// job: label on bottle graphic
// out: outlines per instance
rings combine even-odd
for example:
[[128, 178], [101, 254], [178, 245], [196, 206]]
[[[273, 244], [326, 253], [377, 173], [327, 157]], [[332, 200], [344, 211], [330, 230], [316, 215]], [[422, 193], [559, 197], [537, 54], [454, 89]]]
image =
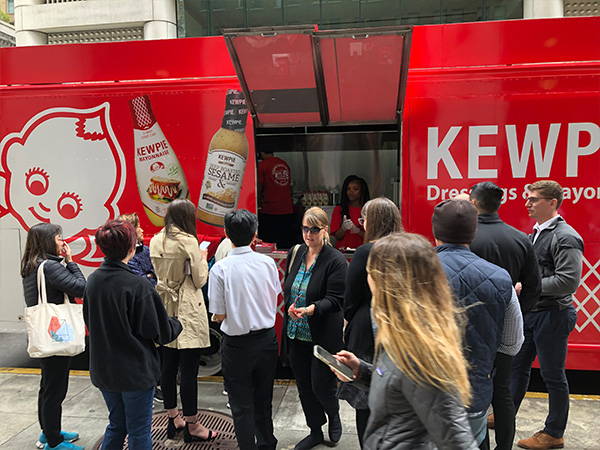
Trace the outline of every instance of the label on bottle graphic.
[[236, 208], [245, 168], [246, 159], [241, 157], [238, 153], [223, 149], [214, 149], [209, 152], [205, 172], [201, 196], [199, 202], [199, 209], [221, 216]]
[[242, 92], [235, 90], [228, 90], [226, 96], [226, 105], [221, 128], [215, 132], [210, 142], [199, 201], [196, 215], [199, 220], [205, 223], [216, 226], [223, 227], [223, 220], [225, 215], [236, 208], [240, 194], [248, 152], [248, 143], [245, 133], [247, 114], [246, 101]]
[[135, 166], [139, 194], [147, 214], [152, 223], [157, 226], [164, 226], [164, 218], [169, 203], [176, 199], [182, 199], [190, 197], [185, 176], [174, 152], [162, 131], [153, 114], [148, 96], [135, 97], [130, 102], [134, 120]]

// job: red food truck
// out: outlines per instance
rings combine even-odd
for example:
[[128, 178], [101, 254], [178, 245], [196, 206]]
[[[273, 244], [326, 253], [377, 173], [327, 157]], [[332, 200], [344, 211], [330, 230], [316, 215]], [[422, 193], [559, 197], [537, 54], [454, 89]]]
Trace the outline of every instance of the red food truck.
[[[431, 237], [430, 214], [435, 203], [464, 191], [479, 181], [492, 180], [506, 190], [500, 217], [527, 233], [533, 224], [524, 207], [524, 186], [535, 179], [552, 178], [564, 186], [565, 200], [560, 212], [586, 240], [582, 283], [576, 294], [578, 321], [569, 341], [568, 369], [600, 370], [600, 240], [600, 185], [595, 177], [600, 157], [600, 18], [567, 18], [329, 31], [306, 27], [268, 28], [228, 31], [224, 37], [0, 49], [0, 269], [0, 325], [19, 324], [23, 310], [19, 263], [28, 229], [37, 222], [60, 223], [77, 261], [89, 274], [103, 259], [93, 240], [94, 231], [105, 221], [123, 213], [138, 212], [147, 237], [159, 230], [166, 205], [174, 198], [188, 198], [200, 207], [198, 232], [217, 243], [222, 235], [218, 216], [235, 207], [257, 210], [256, 155], [260, 152], [274, 153], [290, 165], [295, 200], [298, 206], [320, 205], [330, 212], [344, 176], [352, 172], [366, 179], [373, 195], [387, 195], [400, 205], [405, 229]], [[211, 144], [212, 137], [233, 122], [235, 139]], [[272, 252], [283, 270], [285, 252]], [[249, 109], [248, 121], [236, 119]], [[246, 104], [240, 103], [239, 91], [245, 92]]]

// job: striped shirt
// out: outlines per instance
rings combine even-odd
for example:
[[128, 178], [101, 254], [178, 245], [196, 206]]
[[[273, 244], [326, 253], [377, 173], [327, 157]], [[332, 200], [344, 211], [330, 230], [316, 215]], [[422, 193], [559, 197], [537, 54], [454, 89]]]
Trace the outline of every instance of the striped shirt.
[[499, 347], [498, 352], [511, 356], [515, 356], [519, 351], [524, 341], [523, 328], [523, 318], [515, 289], [513, 287], [512, 292], [511, 300], [507, 307], [505, 312], [504, 323], [501, 342]]

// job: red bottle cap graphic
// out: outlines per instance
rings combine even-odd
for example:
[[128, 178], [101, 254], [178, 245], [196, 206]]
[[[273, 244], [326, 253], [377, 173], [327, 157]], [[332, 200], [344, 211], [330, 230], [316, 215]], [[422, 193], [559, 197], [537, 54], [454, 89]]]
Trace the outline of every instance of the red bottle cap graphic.
[[142, 96], [136, 97], [130, 100], [130, 106], [132, 111], [132, 115], [134, 120], [134, 127], [137, 129], [144, 130], [148, 129], [153, 126], [156, 120], [153, 114], [151, 104], [148, 95], [144, 95]]

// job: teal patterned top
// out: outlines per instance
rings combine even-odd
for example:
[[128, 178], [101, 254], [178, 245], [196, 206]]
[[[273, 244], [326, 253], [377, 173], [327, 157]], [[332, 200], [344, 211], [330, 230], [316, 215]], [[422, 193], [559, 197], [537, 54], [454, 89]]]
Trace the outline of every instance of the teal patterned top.
[[[311, 267], [307, 270], [305, 262], [303, 261], [297, 273], [291, 288], [291, 293], [290, 298], [294, 300], [296, 308], [306, 307], [306, 291], [312, 274], [312, 270], [315, 264], [313, 263]], [[291, 339], [296, 339], [307, 342], [312, 342], [312, 338], [307, 316], [300, 319], [294, 320], [296, 319], [289, 318], [287, 328], [287, 336]]]

